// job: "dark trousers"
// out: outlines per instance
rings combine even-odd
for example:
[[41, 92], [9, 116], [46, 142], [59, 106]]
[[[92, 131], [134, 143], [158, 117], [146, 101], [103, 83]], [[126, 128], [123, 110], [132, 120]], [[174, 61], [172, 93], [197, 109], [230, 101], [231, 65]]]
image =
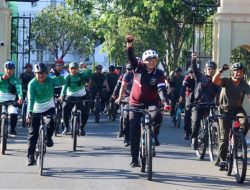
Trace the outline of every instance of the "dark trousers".
[[[137, 160], [139, 155], [139, 150], [141, 131], [141, 118], [143, 115], [142, 113], [136, 112], [129, 112], [130, 133], [131, 152], [131, 155], [133, 160]], [[150, 110], [155, 110], [155, 111], [150, 112], [150, 115], [152, 120], [152, 124], [154, 127], [154, 135], [157, 136], [158, 136], [160, 127], [162, 122], [162, 116], [161, 111], [155, 109], [159, 107], [155, 105], [154, 105], [146, 107]], [[142, 109], [147, 108], [144, 106], [137, 107]], [[131, 106], [130, 104], [130, 108], [132, 108], [135, 106]]]
[[[15, 114], [13, 113], [8, 115], [10, 115], [10, 130], [13, 131], [17, 128], [16, 127], [18, 119], [18, 114]], [[1, 115], [2, 107], [2, 106], [0, 106], [0, 113]], [[1, 121], [0, 123], [1, 125]]]
[[[63, 122], [65, 127], [68, 128], [69, 128], [69, 119], [72, 109], [73, 108], [75, 104], [74, 104], [69, 101], [72, 101], [79, 98], [80, 97], [66, 96], [65, 100], [67, 101], [63, 102]], [[89, 108], [88, 103], [87, 103], [80, 102], [76, 104], [77, 110], [78, 108], [81, 112], [81, 128], [84, 128], [87, 122], [89, 114]], [[82, 100], [86, 100], [87, 99], [85, 95], [84, 97], [83, 95]]]
[[[33, 115], [31, 121], [31, 125], [29, 126], [28, 133], [29, 131], [28, 140], [28, 156], [30, 155], [34, 155], [37, 142], [39, 134], [39, 130], [41, 121], [41, 116], [49, 116], [53, 116], [55, 114], [55, 110], [53, 107], [45, 112], [41, 113], [33, 113]], [[53, 117], [51, 117], [50, 121], [48, 122], [47, 131], [47, 138], [52, 138], [52, 137], [54, 130], [54, 121]]]
[[[232, 121], [229, 120], [231, 119], [225, 118], [219, 118], [220, 133], [219, 150], [219, 157], [221, 161], [226, 161], [227, 152], [228, 146], [229, 135], [231, 124], [232, 126]], [[245, 116], [247, 115], [245, 111], [241, 106], [240, 108], [236, 108], [232, 111], [226, 111], [220, 110], [220, 113], [223, 114], [230, 116], [236, 116], [234, 115], [241, 116]], [[249, 127], [248, 119], [246, 118], [240, 118], [239, 121], [241, 125], [240, 128], [244, 129], [245, 134], [247, 134]]]
[[191, 134], [192, 130], [191, 129], [191, 124], [192, 108], [188, 105], [186, 105], [185, 108], [184, 123], [184, 130], [186, 134]]
[[192, 131], [191, 138], [197, 138], [201, 124], [202, 118], [206, 111], [207, 113], [208, 111], [208, 109], [198, 108], [194, 107], [193, 106], [191, 115], [192, 119]]

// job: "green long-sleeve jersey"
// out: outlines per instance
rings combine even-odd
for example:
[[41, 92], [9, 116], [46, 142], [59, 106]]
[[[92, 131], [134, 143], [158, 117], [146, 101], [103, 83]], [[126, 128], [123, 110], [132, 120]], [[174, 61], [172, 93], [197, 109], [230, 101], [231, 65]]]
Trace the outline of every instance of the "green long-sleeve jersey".
[[57, 77], [53, 78], [50, 78], [48, 75], [46, 79], [43, 83], [41, 83], [35, 78], [31, 80], [28, 86], [28, 112], [38, 113], [42, 113], [55, 106], [54, 103], [54, 87], [57, 86], [58, 82], [58, 78]]
[[[9, 83], [13, 85], [14, 87], [15, 85], [17, 96], [18, 94], [18, 98], [22, 98], [22, 87], [20, 81], [17, 77], [13, 75], [7, 80], [3, 80], [2, 77], [5, 74], [1, 73], [0, 74], [0, 102], [10, 101], [14, 101], [16, 97], [16, 95], [11, 93], [9, 90]], [[9, 82], [8, 81], [9, 79]]]
[[81, 73], [77, 73], [77, 75], [74, 75], [74, 76], [70, 74], [65, 77], [65, 83], [63, 87], [61, 92], [61, 96], [71, 96], [80, 97], [86, 95], [85, 84], [91, 76], [91, 73], [87, 72], [83, 72]]

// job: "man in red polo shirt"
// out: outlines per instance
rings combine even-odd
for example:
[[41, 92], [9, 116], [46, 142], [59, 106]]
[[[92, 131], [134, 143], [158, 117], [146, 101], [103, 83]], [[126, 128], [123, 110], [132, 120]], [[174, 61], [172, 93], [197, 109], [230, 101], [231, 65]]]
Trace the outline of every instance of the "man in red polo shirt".
[[[131, 92], [130, 96], [129, 103], [130, 108], [137, 108], [153, 110], [150, 114], [154, 126], [155, 144], [157, 146], [161, 145], [158, 140], [159, 129], [161, 125], [162, 121], [162, 116], [161, 112], [158, 108], [159, 108], [162, 101], [165, 110], [170, 110], [172, 106], [169, 106], [167, 91], [166, 87], [163, 73], [161, 70], [157, 69], [158, 55], [154, 50], [148, 50], [144, 52], [142, 58], [142, 62], [138, 62], [133, 52], [133, 45], [134, 37], [131, 35], [127, 35], [127, 45], [128, 57], [132, 68], [134, 72], [134, 81]], [[139, 151], [140, 137], [141, 131], [140, 124], [142, 113], [136, 112], [129, 112], [130, 127], [130, 131], [131, 151], [132, 158], [131, 167], [139, 167], [138, 157], [139, 155]]]

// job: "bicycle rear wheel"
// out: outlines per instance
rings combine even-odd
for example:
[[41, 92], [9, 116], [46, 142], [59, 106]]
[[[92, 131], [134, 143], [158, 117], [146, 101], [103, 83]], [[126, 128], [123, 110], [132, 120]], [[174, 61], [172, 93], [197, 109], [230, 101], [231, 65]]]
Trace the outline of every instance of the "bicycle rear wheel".
[[198, 146], [196, 152], [197, 158], [201, 160], [203, 160], [205, 156], [207, 145], [208, 135], [207, 128], [204, 127], [204, 124], [202, 119], [201, 124], [197, 138], [198, 144], [197, 142]]
[[234, 161], [234, 170], [235, 176], [237, 183], [241, 184], [244, 183], [246, 175], [247, 167], [247, 147], [245, 137], [246, 136], [242, 133], [244, 132], [239, 132], [238, 135], [238, 137], [235, 143], [234, 156], [233, 155]]
[[140, 147], [140, 160], [141, 164], [140, 162], [141, 167], [140, 171], [143, 173], [145, 173], [146, 163], [145, 145], [145, 141], [146, 137], [145, 138], [145, 133], [144, 130], [142, 136], [141, 134]]
[[1, 120], [1, 154], [4, 155], [7, 148], [7, 134], [8, 136], [7, 132], [8, 134], [7, 127], [7, 118], [4, 118], [4, 116]]
[[217, 123], [211, 123], [211, 125], [209, 127], [209, 153], [210, 161], [213, 162], [217, 160], [219, 145], [219, 136], [218, 127], [219, 127]]
[[73, 127], [72, 125], [73, 133], [73, 151], [76, 151], [77, 143], [77, 137], [79, 133], [80, 124], [79, 117], [77, 116], [73, 116]]
[[153, 156], [152, 151], [152, 136], [151, 131], [149, 126], [146, 130], [146, 140], [147, 138], [146, 142], [147, 158], [146, 160], [147, 164], [147, 179], [151, 181], [152, 179], [152, 160]]
[[38, 151], [38, 159], [37, 164], [39, 168], [39, 173], [42, 177], [43, 173], [44, 162], [45, 148], [46, 148], [45, 145], [45, 132], [43, 128], [44, 127], [41, 127], [39, 133], [38, 141], [37, 143], [38, 149], [37, 147]]
[[55, 128], [54, 133], [56, 137], [59, 133], [61, 122], [61, 111], [59, 107], [57, 107], [56, 111], [55, 124]]
[[177, 107], [176, 116], [175, 127], [178, 128], [180, 128], [181, 124], [181, 113], [178, 109]]

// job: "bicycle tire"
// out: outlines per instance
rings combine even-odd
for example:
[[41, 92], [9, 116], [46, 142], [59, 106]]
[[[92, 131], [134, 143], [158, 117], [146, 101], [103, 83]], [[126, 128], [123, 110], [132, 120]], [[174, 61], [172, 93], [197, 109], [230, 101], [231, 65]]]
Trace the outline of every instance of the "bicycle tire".
[[73, 116], [73, 127], [72, 125], [73, 133], [73, 151], [76, 151], [77, 143], [77, 137], [79, 132], [79, 128], [78, 124], [79, 126], [79, 121], [78, 116]]
[[152, 179], [152, 161], [153, 157], [152, 150], [152, 136], [151, 131], [149, 125], [147, 129], [146, 127], [146, 139], [147, 139], [146, 143], [147, 155], [146, 153], [147, 159], [146, 158], [147, 165], [147, 178], [150, 182]]
[[59, 131], [61, 123], [61, 119], [60, 114], [61, 116], [61, 112], [58, 107], [56, 110], [55, 124], [55, 128], [54, 133], [56, 137], [59, 133]]
[[208, 142], [209, 150], [209, 157], [211, 162], [213, 162], [217, 160], [218, 158], [217, 159], [219, 147], [219, 141], [218, 126], [219, 128], [218, 123], [211, 123], [211, 125], [209, 127], [209, 144]]
[[207, 128], [204, 128], [204, 124], [202, 119], [201, 121], [201, 124], [197, 138], [198, 144], [198, 146], [196, 152], [197, 157], [199, 160], [203, 160], [205, 156], [207, 145], [208, 138], [207, 137], [208, 135]]
[[45, 148], [45, 129], [44, 131], [43, 127], [41, 127], [40, 132], [38, 139], [38, 149], [39, 153], [38, 158], [39, 160], [38, 161], [39, 173], [42, 177], [43, 173], [44, 162]]
[[101, 108], [100, 109], [101, 104], [100, 106], [101, 102], [98, 100], [96, 101], [95, 102], [95, 122], [98, 123], [99, 123], [100, 118], [100, 114]]
[[231, 176], [232, 171], [233, 167], [233, 158], [234, 144], [233, 146], [234, 142], [234, 135], [232, 134], [230, 134], [229, 138], [229, 142], [227, 154], [227, 159], [226, 157], [227, 161], [227, 176]]
[[145, 132], [143, 132], [141, 136], [140, 145], [140, 160], [141, 164], [140, 162], [141, 166], [140, 171], [143, 173], [145, 173], [146, 165], [145, 148], [145, 138], [146, 140], [145, 136]]
[[7, 119], [6, 121], [7, 118], [2, 118], [1, 121], [1, 154], [4, 155], [7, 148], [7, 135], [9, 135], [5, 133], [9, 133], [7, 131], [7, 126], [6, 128], [7, 123]]
[[[247, 147], [244, 133], [243, 132], [239, 132], [237, 138], [238, 136], [238, 138], [235, 143], [234, 154], [233, 159], [234, 157], [234, 170], [236, 181], [236, 182], [240, 184], [244, 183], [246, 177], [247, 167]], [[242, 168], [240, 171], [239, 162], [242, 162]], [[241, 154], [239, 154], [239, 152], [241, 149]], [[239, 156], [240, 155], [242, 156]]]

